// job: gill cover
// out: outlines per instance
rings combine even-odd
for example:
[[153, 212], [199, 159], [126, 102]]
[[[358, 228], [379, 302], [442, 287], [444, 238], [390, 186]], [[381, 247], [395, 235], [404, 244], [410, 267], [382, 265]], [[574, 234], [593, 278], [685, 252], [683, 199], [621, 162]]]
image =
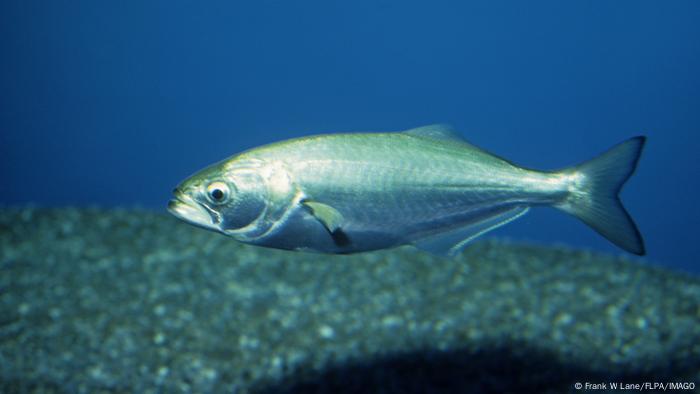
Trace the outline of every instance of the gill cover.
[[284, 220], [285, 215], [292, 204], [296, 192], [286, 169], [281, 163], [256, 160], [234, 159], [228, 166], [226, 178], [235, 185], [237, 198], [235, 202], [225, 216], [226, 226], [222, 226], [222, 232], [243, 242], [257, 243], [272, 233]]
[[[264, 213], [266, 206], [266, 192], [263, 181], [258, 174], [253, 171], [245, 170], [241, 169], [227, 174], [227, 179], [226, 184], [230, 190], [228, 200], [224, 203], [219, 211], [221, 220], [220, 227], [223, 232], [240, 229], [248, 226], [253, 223]], [[208, 186], [208, 190], [209, 200], [212, 201], [212, 195], [223, 189], [218, 189], [215, 181]]]

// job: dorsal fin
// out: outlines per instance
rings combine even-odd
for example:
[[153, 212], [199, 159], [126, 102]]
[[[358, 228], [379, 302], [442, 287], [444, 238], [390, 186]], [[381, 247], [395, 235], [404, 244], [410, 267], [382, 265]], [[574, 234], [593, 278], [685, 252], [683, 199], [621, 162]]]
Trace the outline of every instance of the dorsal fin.
[[450, 126], [446, 124], [434, 124], [402, 131], [402, 133], [422, 138], [426, 138], [454, 142], [466, 143], [466, 141]]
[[517, 165], [505, 159], [470, 143], [459, 134], [450, 126], [446, 124], [433, 124], [404, 131], [400, 133], [435, 142], [436, 141], [455, 148], [462, 149], [467, 149], [480, 152], [484, 154], [501, 160], [510, 165]]

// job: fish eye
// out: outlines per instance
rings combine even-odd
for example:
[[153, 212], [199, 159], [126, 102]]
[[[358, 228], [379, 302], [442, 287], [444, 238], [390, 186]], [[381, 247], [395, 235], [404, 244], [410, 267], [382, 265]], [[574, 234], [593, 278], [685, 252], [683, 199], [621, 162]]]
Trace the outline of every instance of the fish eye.
[[226, 183], [222, 182], [213, 182], [207, 186], [207, 196], [210, 201], [216, 204], [220, 204], [224, 203], [228, 200], [230, 193], [229, 187]]

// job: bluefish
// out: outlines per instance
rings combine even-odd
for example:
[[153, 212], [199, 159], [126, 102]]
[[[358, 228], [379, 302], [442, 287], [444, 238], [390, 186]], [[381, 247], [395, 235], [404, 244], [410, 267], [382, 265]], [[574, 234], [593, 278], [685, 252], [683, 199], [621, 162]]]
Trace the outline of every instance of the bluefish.
[[352, 253], [389, 248], [409, 244], [436, 254], [454, 255], [474, 238], [523, 216], [532, 207], [551, 206], [578, 218], [617, 246], [631, 253], [645, 255], [645, 247], [640, 233], [618, 197], [619, 191], [635, 170], [645, 141], [643, 136], [634, 137], [617, 145], [592, 160], [557, 171], [538, 171], [521, 167], [468, 143], [447, 126], [432, 125], [401, 132], [330, 134], [298, 138], [254, 148], [207, 167], [178, 185], [168, 206], [170, 212], [188, 223], [225, 234], [245, 243], [274, 248], [332, 253]]

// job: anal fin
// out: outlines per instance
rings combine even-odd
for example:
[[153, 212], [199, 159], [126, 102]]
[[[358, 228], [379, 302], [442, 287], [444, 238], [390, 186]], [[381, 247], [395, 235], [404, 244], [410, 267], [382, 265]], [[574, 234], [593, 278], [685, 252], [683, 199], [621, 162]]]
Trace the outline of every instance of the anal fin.
[[414, 242], [414, 246], [420, 249], [435, 254], [453, 257], [458, 253], [470, 242], [476, 238], [488, 232], [504, 225], [520, 217], [529, 211], [529, 207], [519, 206], [503, 211], [501, 211], [477, 221], [458, 228], [432, 235]]

